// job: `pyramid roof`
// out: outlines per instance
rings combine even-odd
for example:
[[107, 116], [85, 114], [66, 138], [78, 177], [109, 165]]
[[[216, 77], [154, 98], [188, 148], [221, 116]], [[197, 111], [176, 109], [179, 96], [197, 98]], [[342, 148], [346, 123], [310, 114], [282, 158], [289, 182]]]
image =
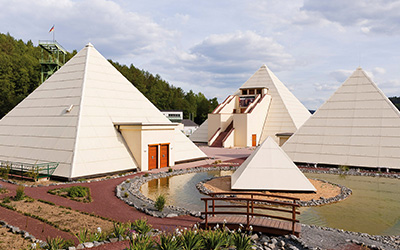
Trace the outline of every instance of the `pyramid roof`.
[[[136, 168], [137, 164], [132, 156], [121, 134], [115, 129], [114, 124], [121, 123], [165, 124], [171, 123], [153, 104], [108, 62], [92, 45], [88, 44], [70, 60], [4, 117], [0, 121], [0, 159], [15, 162], [34, 163], [57, 162], [61, 163], [53, 175], [69, 178], [124, 170]], [[193, 144], [188, 140], [179, 140], [184, 144]], [[198, 154], [204, 155], [197, 147]]]
[[[276, 133], [295, 132], [311, 115], [310, 113], [305, 107], [273, 73], [266, 65], [262, 65], [234, 94], [239, 94], [240, 89], [247, 88], [269, 88], [268, 94], [271, 95], [272, 99], [269, 109], [265, 111], [268, 112], [261, 135], [260, 142], [264, 141], [269, 136], [276, 138]], [[203, 141], [207, 142], [207, 132], [203, 132], [208, 129], [208, 124], [202, 124], [199, 128], [190, 138], [194, 141]]]
[[309, 111], [305, 107], [273, 73], [266, 65], [262, 65], [240, 88], [262, 88], [264, 87], [269, 89], [268, 94], [270, 94], [272, 98], [271, 103], [261, 137], [261, 142], [265, 140], [269, 136], [275, 138], [276, 133], [292, 132], [296, 131], [311, 115]]
[[305, 192], [316, 191], [314, 187], [288, 156], [286, 154], [271, 137], [268, 137], [243, 163], [233, 174], [231, 177], [231, 189], [236, 190], [263, 190], [286, 191], [301, 191]]
[[370, 167], [387, 167], [400, 169], [400, 114], [397, 109], [361, 68], [358, 68], [293, 136], [282, 147], [294, 162], [301, 162]]
[[190, 140], [191, 140], [194, 142], [207, 142], [208, 140], [208, 119], [207, 119], [189, 136]]

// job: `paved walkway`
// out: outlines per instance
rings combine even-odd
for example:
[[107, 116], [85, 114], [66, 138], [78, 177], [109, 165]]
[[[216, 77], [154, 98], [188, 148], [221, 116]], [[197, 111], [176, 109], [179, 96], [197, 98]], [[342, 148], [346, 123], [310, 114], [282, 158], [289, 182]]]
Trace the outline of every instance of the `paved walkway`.
[[[25, 189], [25, 193], [32, 198], [46, 200], [62, 206], [70, 207], [75, 210], [92, 213], [118, 221], [123, 222], [133, 221], [145, 217], [152, 226], [161, 230], [171, 231], [178, 227], [190, 227], [201, 219], [190, 216], [182, 216], [171, 218], [155, 218], [138, 211], [115, 196], [115, 189], [118, 184], [129, 178], [143, 174], [144, 173], [137, 173], [132, 175], [123, 177], [95, 182], [75, 184], [68, 184], [46, 187], [30, 187]], [[40, 239], [45, 240], [47, 236], [53, 237], [58, 235], [68, 239], [73, 238], [76, 242], [76, 238], [67, 233], [63, 232], [34, 219], [27, 217], [15, 212], [11, 215], [7, 209], [2, 208], [0, 211], [0, 220], [3, 220], [12, 225], [17, 226], [29, 232]], [[207, 166], [217, 160], [236, 162], [243, 162], [243, 158], [245, 158], [252, 152], [250, 148], [238, 149], [227, 149], [219, 148], [199, 147], [211, 158], [206, 160], [179, 164], [172, 168], [179, 169], [203, 166]], [[93, 202], [89, 203], [83, 203], [70, 200], [59, 196], [49, 194], [46, 192], [50, 189], [72, 186], [77, 185], [89, 187], [91, 191]], [[15, 195], [16, 185], [5, 183], [0, 183], [5, 187], [11, 191], [7, 196], [11, 196]], [[156, 172], [165, 171], [168, 169], [156, 169], [149, 172]], [[29, 221], [27, 229], [24, 229], [24, 221]], [[41, 228], [46, 228], [42, 233]], [[0, 195], [1, 198], [6, 195]], [[114, 244], [116, 246], [121, 244]]]

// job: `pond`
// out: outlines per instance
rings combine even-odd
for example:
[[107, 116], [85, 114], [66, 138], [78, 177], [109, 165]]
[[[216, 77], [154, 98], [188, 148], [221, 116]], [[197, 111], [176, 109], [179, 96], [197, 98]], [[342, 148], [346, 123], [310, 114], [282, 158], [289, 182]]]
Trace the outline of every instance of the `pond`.
[[[304, 207], [300, 209], [301, 214], [299, 218], [300, 223], [344, 229], [345, 230], [381, 235], [400, 235], [400, 180], [378, 177], [347, 176], [343, 176], [327, 174], [305, 174], [310, 178], [318, 178], [345, 186], [353, 190], [353, 194], [345, 200], [340, 202], [318, 207]], [[167, 196], [167, 204], [183, 207], [191, 210], [204, 211], [204, 203], [199, 199], [206, 196], [199, 192], [195, 186], [199, 182], [212, 177], [231, 175], [232, 171], [210, 171], [169, 177], [151, 181], [142, 186], [141, 190], [144, 195], [154, 200], [159, 194], [163, 194]]]

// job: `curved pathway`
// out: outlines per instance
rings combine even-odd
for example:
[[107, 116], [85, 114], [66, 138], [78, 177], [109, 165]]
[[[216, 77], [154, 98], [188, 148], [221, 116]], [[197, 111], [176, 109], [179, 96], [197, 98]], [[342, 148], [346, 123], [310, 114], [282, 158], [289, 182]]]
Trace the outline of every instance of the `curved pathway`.
[[[38, 187], [25, 187], [25, 194], [35, 199], [39, 199], [52, 202], [58, 205], [69, 207], [75, 210], [91, 213], [118, 221], [123, 222], [133, 221], [142, 218], [147, 218], [149, 223], [155, 228], [165, 231], [173, 231], [177, 227], [190, 227], [194, 224], [200, 221], [200, 219], [188, 215], [170, 218], [155, 218], [138, 211], [115, 196], [115, 187], [125, 180], [143, 174], [144, 172], [118, 178], [86, 183], [65, 184], [56, 186]], [[45, 241], [48, 236], [53, 237], [60, 236], [66, 239], [73, 239], [76, 244], [78, 243], [77, 239], [70, 234], [59, 230], [38, 220], [28, 217], [16, 212], [0, 207], [0, 220], [3, 220], [10, 224], [28, 232], [40, 239]], [[174, 166], [173, 169], [178, 169], [196, 167], [207, 167], [217, 160], [241, 163], [251, 153], [251, 149], [228, 149], [200, 147], [211, 159], [181, 164]], [[51, 189], [73, 186], [74, 185], [86, 186], [90, 188], [93, 201], [90, 203], [77, 202], [55, 195], [48, 194], [47, 191]], [[6, 196], [15, 196], [17, 185], [1, 182], [1, 185], [7, 188], [10, 192], [7, 194], [1, 194], [0, 199]], [[127, 242], [107, 244], [105, 249], [120, 249], [127, 246]], [[157, 169], [149, 172], [168, 171], [166, 167], [165, 169]], [[99, 246], [97, 249], [104, 249]], [[25, 225], [28, 220], [28, 226]]]

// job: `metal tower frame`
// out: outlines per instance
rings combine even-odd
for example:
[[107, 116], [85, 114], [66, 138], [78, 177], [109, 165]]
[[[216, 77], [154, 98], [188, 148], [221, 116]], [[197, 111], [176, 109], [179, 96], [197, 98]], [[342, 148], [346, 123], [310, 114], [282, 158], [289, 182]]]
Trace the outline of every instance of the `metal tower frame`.
[[43, 41], [39, 41], [39, 46], [40, 46], [42, 50], [40, 62], [41, 66], [41, 83], [42, 83], [46, 80], [62, 66], [65, 62], [66, 51], [57, 41], [53, 40], [41, 40]]

